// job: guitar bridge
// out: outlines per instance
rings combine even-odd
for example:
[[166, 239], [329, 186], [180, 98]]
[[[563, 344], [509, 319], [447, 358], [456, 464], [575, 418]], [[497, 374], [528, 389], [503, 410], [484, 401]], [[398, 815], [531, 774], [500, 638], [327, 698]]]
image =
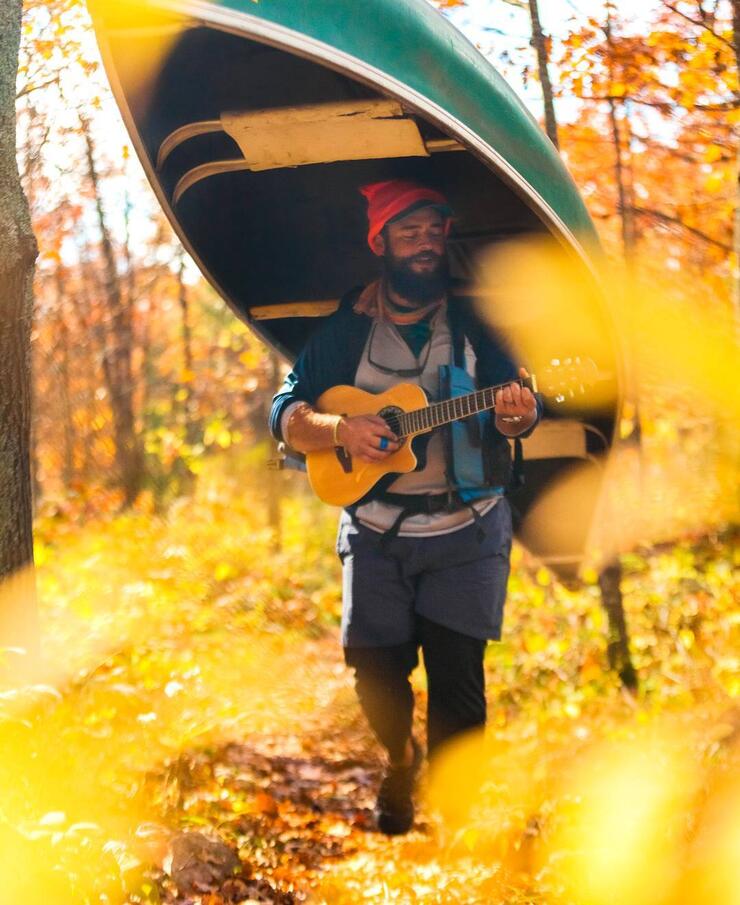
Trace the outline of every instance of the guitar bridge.
[[338, 460], [344, 472], [348, 474], [352, 472], [352, 456], [342, 447], [335, 447], [334, 450]]

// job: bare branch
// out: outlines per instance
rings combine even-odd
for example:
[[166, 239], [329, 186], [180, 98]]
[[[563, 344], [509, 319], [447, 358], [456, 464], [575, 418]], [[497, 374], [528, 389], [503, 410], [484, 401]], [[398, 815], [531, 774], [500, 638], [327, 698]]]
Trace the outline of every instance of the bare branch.
[[[654, 108], [666, 113], [670, 113], [680, 106], [676, 101], [652, 101], [626, 95], [593, 95], [580, 97], [585, 101], [628, 101], [632, 104]], [[738, 98], [715, 104], [692, 104], [692, 109], [707, 112], [727, 112], [740, 108], [740, 96]]]
[[687, 224], [678, 217], [672, 216], [656, 210], [639, 207], [634, 207], [633, 210], [635, 214], [648, 217], [660, 222], [678, 226], [705, 242], [728, 253], [732, 251], [731, 246], [706, 234], [698, 229]]
[[37, 84], [29, 83], [24, 86], [16, 95], [16, 101], [20, 100], [20, 99], [29, 95], [35, 91], [43, 89], [59, 82], [59, 73], [45, 82]]
[[667, 0], [662, 0], [664, 6], [683, 19], [696, 26], [704, 29], [710, 32], [715, 38], [733, 49], [733, 44], [722, 35], [717, 33], [712, 26], [707, 20], [695, 19]]

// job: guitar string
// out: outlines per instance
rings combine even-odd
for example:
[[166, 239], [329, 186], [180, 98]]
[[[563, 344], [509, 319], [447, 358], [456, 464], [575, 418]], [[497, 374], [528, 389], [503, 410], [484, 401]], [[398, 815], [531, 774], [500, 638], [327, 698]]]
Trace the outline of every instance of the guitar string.
[[519, 379], [494, 386], [481, 389], [474, 392], [432, 404], [426, 407], [390, 416], [386, 420], [390, 428], [400, 439], [411, 434], [430, 429], [493, 407], [495, 403], [495, 392], [512, 382], [516, 382], [523, 386], [523, 380]]

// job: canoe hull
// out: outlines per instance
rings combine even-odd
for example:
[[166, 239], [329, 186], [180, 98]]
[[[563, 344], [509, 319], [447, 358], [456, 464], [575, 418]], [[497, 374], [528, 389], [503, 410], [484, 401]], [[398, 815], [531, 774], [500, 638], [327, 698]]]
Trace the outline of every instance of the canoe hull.
[[[385, 178], [412, 178], [434, 185], [448, 195], [456, 216], [450, 240], [451, 267], [456, 278], [472, 279], [481, 252], [515, 236], [550, 236], [581, 266], [584, 279], [596, 286], [596, 234], [575, 185], [552, 146], [505, 82], [468, 42], [422, 0], [374, 0], [372, 16], [349, 0], [316, 0], [304, 5], [291, 0], [206, 2], [202, 0], [121, 0], [115, 4], [93, 0], [91, 8], [108, 75], [133, 143], [163, 210], [204, 275], [240, 318], [290, 361], [347, 290], [376, 278], [378, 261], [367, 249], [365, 207], [358, 186]], [[622, 355], [605, 307], [596, 317], [608, 356], [600, 365], [614, 376], [613, 394], [596, 410], [568, 411], [578, 454], [548, 456], [546, 448], [525, 463], [530, 478], [515, 500], [525, 535], [527, 515], [574, 462], [592, 462], [607, 454], [621, 405]], [[546, 550], [535, 535], [526, 537], [529, 548], [546, 557], [564, 575], [582, 553], [600, 494], [597, 480], [577, 531], [569, 533], [568, 550]], [[563, 417], [554, 408], [546, 413], [553, 422]], [[348, 117], [363, 126], [348, 130]]]

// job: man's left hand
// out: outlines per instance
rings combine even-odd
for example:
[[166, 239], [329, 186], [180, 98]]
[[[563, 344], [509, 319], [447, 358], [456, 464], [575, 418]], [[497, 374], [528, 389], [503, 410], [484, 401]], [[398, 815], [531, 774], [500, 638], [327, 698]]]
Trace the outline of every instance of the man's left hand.
[[[496, 428], [502, 433], [508, 436], [516, 436], [531, 427], [537, 417], [536, 400], [530, 389], [514, 382], [497, 391], [495, 398]], [[529, 374], [525, 368], [520, 368], [519, 374], [521, 378], [527, 378]], [[502, 420], [506, 418], [515, 418], [521, 420], [511, 421]]]

